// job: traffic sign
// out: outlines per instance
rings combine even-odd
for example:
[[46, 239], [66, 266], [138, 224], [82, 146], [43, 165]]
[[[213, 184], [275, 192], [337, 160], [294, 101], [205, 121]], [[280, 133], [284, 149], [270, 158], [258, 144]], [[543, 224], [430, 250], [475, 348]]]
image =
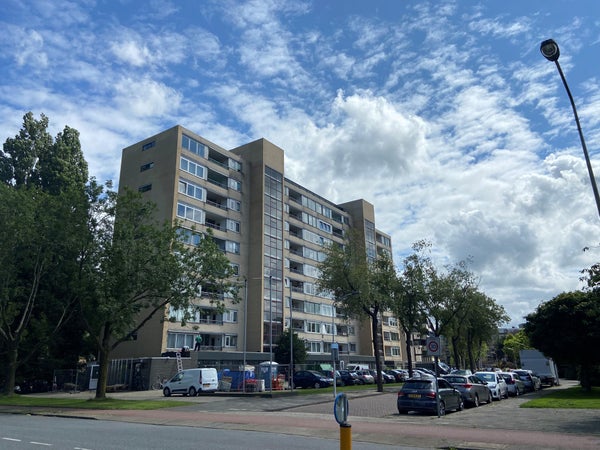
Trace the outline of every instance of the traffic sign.
[[440, 356], [440, 338], [438, 337], [428, 337], [426, 343], [428, 354], [428, 356]]

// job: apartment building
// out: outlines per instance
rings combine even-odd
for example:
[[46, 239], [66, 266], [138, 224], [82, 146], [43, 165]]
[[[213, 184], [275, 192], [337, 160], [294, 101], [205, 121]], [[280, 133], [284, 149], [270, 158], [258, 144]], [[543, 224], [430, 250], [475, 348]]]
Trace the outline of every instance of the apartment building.
[[[141, 192], [156, 204], [161, 220], [182, 220], [185, 231], [182, 235], [191, 246], [198, 237], [191, 227], [199, 231], [211, 228], [216, 242], [229, 259], [240, 280], [242, 302], [236, 303], [224, 296], [226, 311], [221, 313], [211, 306], [209, 299], [201, 296], [195, 300], [199, 309], [194, 319], [184, 326], [177, 320], [181, 312], [167, 309], [163, 317], [157, 317], [141, 329], [135, 340], [125, 342], [113, 352], [113, 358], [150, 357], [178, 350], [185, 346], [193, 349], [196, 336], [202, 337], [201, 351], [191, 354], [206, 363], [231, 365], [245, 361], [268, 361], [282, 332], [290, 327], [306, 342], [310, 363], [331, 361], [332, 342], [337, 343], [342, 362], [374, 362], [371, 327], [368, 322], [348, 321], [338, 314], [331, 298], [317, 291], [318, 266], [325, 258], [325, 246], [334, 242], [342, 243], [349, 229], [354, 228], [364, 234], [367, 254], [370, 259], [383, 252], [391, 255], [392, 247], [390, 236], [377, 229], [373, 205], [362, 199], [335, 204], [285, 177], [284, 151], [263, 138], [229, 151], [178, 125], [123, 149], [119, 184]], [[386, 312], [382, 317], [380, 331], [383, 344], [383, 359], [389, 366], [401, 366], [405, 361], [403, 336], [395, 318]]]

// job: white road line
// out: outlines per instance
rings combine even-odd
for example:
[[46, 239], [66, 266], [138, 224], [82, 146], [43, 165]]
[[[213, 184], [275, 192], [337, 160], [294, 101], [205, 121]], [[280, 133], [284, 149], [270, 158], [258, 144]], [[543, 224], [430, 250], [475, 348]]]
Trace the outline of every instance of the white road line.
[[21, 442], [21, 440], [19, 439], [12, 438], [2, 437], [2, 440], [12, 441], [17, 442]]
[[34, 441], [30, 441], [29, 443], [34, 445], [51, 446], [53, 445], [49, 443], [38, 442]]

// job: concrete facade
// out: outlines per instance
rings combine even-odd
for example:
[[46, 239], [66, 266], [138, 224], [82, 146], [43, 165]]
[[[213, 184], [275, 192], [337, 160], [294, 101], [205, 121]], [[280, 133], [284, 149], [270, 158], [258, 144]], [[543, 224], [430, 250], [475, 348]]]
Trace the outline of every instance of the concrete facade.
[[[177, 316], [175, 311], [165, 310], [164, 316], [156, 317], [140, 330], [136, 339], [120, 345], [113, 353], [112, 358], [156, 357], [166, 352], [178, 351], [184, 346], [194, 347], [194, 337], [202, 336], [201, 354], [214, 354], [214, 362], [231, 359], [231, 353], [261, 352], [268, 361], [274, 344], [284, 330], [291, 326], [301, 339], [306, 340], [310, 360], [327, 361], [333, 340], [339, 345], [341, 359], [346, 363], [374, 360], [370, 322], [347, 321], [336, 313], [331, 299], [316, 291], [317, 268], [324, 256], [324, 245], [334, 242], [343, 243], [345, 234], [352, 228], [364, 234], [367, 253], [371, 258], [382, 252], [392, 255], [392, 243], [389, 235], [377, 229], [373, 204], [361, 199], [341, 204], [335, 204], [285, 177], [284, 151], [263, 138], [228, 151], [179, 125], [123, 149], [119, 186], [142, 192], [145, 197], [157, 205], [157, 214], [161, 220], [182, 220], [185, 228], [201, 231], [210, 227], [218, 244], [235, 268], [244, 286], [241, 291], [243, 301], [239, 303], [223, 298], [228, 312], [221, 314], [211, 307], [209, 299], [201, 296], [195, 300], [200, 310], [196, 320], [185, 325], [165, 319]], [[406, 361], [404, 337], [393, 316], [383, 313], [379, 332], [383, 341], [383, 359], [387, 365], [399, 367]]]

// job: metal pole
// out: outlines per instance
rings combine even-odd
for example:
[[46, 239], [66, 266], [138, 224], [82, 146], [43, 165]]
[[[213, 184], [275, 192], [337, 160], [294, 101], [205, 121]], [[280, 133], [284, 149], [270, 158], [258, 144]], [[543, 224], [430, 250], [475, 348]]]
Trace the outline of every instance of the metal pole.
[[244, 295], [244, 318], [243, 331], [244, 335], [243, 352], [243, 361], [242, 376], [243, 380], [242, 382], [243, 392], [246, 393], [246, 367], [247, 345], [247, 314], [248, 292], [247, 279], [244, 279], [245, 294]]
[[294, 372], [293, 367], [294, 363], [293, 354], [293, 314], [292, 301], [293, 303], [292, 296], [292, 285], [290, 280], [289, 282], [290, 286], [289, 287], [290, 295], [289, 299], [290, 315], [290, 322], [289, 326], [290, 336], [290, 367], [289, 372], [290, 390], [293, 391], [294, 387], [293, 380], [293, 376]]
[[273, 325], [272, 314], [272, 275], [269, 275], [269, 322], [270, 326], [269, 337], [270, 364], [269, 365], [269, 391], [272, 395], [272, 383], [273, 385], [272, 368], [273, 357], [272, 344]]
[[335, 325], [334, 321], [335, 317], [335, 306], [336, 305], [332, 304], [332, 330], [331, 328], [332, 336], [332, 344], [331, 348], [332, 358], [332, 363], [333, 389], [334, 399], [337, 395], [337, 391], [336, 368], [336, 364], [334, 351], [333, 346], [335, 342]]
[[567, 82], [557, 58], [556, 58], [555, 63], [563, 83], [568, 95], [573, 111], [579, 135], [591, 183], [598, 212], [600, 217], [600, 197], [597, 186], [587, 149], [581, 127], [573, 97], [568, 86]]

